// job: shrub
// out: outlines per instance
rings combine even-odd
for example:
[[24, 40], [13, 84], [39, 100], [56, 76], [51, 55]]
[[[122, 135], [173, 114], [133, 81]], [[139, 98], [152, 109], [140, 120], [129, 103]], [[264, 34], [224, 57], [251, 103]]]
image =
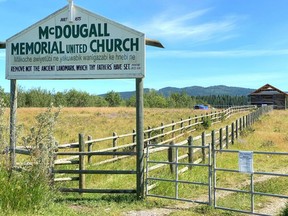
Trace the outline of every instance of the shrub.
[[208, 129], [210, 126], [211, 128], [212, 122], [210, 117], [204, 117], [202, 124], [202, 127], [203, 125], [204, 129]]
[[[31, 152], [29, 160], [31, 166], [23, 166], [16, 169], [10, 169], [9, 166], [5, 166], [4, 161], [0, 164], [0, 212], [4, 212], [8, 214], [10, 212], [33, 212], [41, 210], [44, 207], [50, 204], [55, 196], [55, 191], [52, 190], [50, 183], [50, 168], [53, 162], [56, 145], [53, 136], [54, 129], [60, 109], [54, 113], [52, 106], [43, 113], [39, 114], [36, 118], [37, 122], [35, 126], [30, 129], [30, 133], [26, 136], [22, 138], [23, 143]], [[2, 112], [0, 112], [0, 119], [1, 117]], [[4, 137], [1, 141], [5, 141]]]
[[287, 201], [285, 208], [281, 210], [280, 215], [281, 216], [288, 216], [288, 203]]
[[40, 114], [35, 117], [37, 121], [35, 126], [31, 127], [30, 132], [26, 137], [22, 137], [23, 146], [30, 150], [31, 154], [30, 155], [30, 159], [32, 163], [37, 165], [39, 170], [44, 170], [46, 171], [52, 166], [54, 158], [54, 153], [57, 147], [54, 137], [54, 131], [56, 122], [60, 113], [60, 107], [55, 113], [51, 105], [45, 112]]

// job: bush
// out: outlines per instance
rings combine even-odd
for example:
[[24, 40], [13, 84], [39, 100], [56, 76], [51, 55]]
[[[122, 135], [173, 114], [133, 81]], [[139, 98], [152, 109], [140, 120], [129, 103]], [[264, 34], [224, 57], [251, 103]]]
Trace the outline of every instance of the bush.
[[281, 216], [288, 216], [288, 203], [287, 201], [285, 208], [281, 210], [280, 215]]
[[212, 122], [210, 117], [206, 117], [203, 119], [202, 126], [205, 128], [203, 129], [208, 129], [210, 126], [211, 128]]
[[[36, 126], [31, 128], [29, 134], [22, 138], [23, 143], [31, 152], [29, 160], [24, 162], [30, 162], [31, 166], [23, 166], [16, 169], [7, 165], [8, 153], [6, 151], [6, 158], [1, 157], [0, 166], [0, 212], [4, 212], [8, 214], [12, 212], [36, 212], [53, 202], [55, 195], [55, 191], [51, 188], [50, 179], [50, 168], [54, 160], [55, 142], [53, 135], [54, 129], [60, 110], [54, 112], [51, 105], [44, 113], [39, 114], [36, 118], [37, 121]], [[5, 136], [1, 136], [1, 141], [6, 142]], [[3, 112], [0, 112], [0, 119], [3, 119]], [[3, 121], [1, 124], [1, 128], [5, 128]]]

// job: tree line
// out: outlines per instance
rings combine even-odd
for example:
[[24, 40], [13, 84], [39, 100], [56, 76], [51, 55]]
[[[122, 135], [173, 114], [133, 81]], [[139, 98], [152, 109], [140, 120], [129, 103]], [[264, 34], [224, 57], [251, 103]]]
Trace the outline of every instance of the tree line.
[[[117, 107], [122, 106], [131, 107], [135, 107], [136, 103], [136, 98], [135, 94], [127, 99], [123, 99], [119, 93], [112, 91], [109, 92], [103, 96], [99, 96], [94, 94], [90, 94], [84, 91], [80, 91], [73, 89], [61, 92], [56, 92], [38, 88], [26, 90], [20, 87], [18, 90], [18, 95], [17, 99], [18, 103], [18, 107], [49, 107], [52, 102], [54, 106], [73, 107]], [[192, 108], [197, 104], [202, 104], [209, 105], [213, 107], [223, 107], [237, 105], [245, 105], [248, 103], [247, 96], [212, 95], [208, 96], [189, 96], [186, 92], [178, 93], [171, 93], [167, 98], [155, 90], [151, 90], [144, 93], [144, 107], [151, 108]], [[4, 92], [4, 89], [0, 87], [0, 95], [3, 99], [6, 105], [9, 106], [10, 100], [10, 94]]]

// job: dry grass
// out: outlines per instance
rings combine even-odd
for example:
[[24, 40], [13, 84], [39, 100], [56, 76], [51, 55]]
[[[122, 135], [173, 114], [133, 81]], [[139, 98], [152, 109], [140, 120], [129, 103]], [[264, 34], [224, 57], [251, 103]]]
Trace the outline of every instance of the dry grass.
[[[136, 112], [135, 108], [119, 107], [115, 108], [107, 107], [91, 107], [89, 108], [63, 108], [60, 114], [55, 136], [59, 143], [65, 143], [76, 142], [78, 139], [78, 134], [82, 133], [93, 136], [93, 138], [98, 138], [111, 136], [113, 132], [120, 134], [131, 133], [136, 127]], [[171, 109], [149, 108], [144, 108], [144, 128], [147, 130], [148, 126], [155, 127], [160, 126], [161, 123], [168, 124], [173, 120], [178, 122], [181, 118], [186, 119], [190, 116], [192, 117], [196, 115], [204, 114], [206, 111], [186, 109]], [[18, 108], [17, 119], [18, 124], [22, 124], [24, 127], [24, 133], [28, 131], [35, 121], [35, 116], [44, 111], [46, 108]], [[7, 114], [8, 116], [8, 109]]]
[[[271, 151], [281, 151], [288, 152], [288, 144], [287, 146], [288, 138], [288, 131], [286, 130], [288, 126], [288, 116], [287, 111], [281, 110], [283, 111], [276, 110], [262, 117], [260, 121], [256, 122], [253, 126], [255, 130], [254, 135], [249, 137], [246, 141], [246, 143], [253, 144], [254, 148], [259, 150], [266, 151], [264, 150]], [[240, 146], [245, 148], [245, 145]]]
[[[136, 122], [135, 115], [135, 108], [64, 108], [61, 112], [56, 136], [60, 143], [77, 141], [78, 133], [91, 134], [95, 138], [111, 136], [113, 131], [119, 134], [126, 133], [130, 133], [135, 126]], [[287, 111], [273, 111], [265, 116], [258, 122], [253, 125], [254, 132], [246, 137], [238, 139], [237, 143], [231, 147], [244, 150], [274, 151], [280, 150], [288, 152], [288, 133], [286, 129], [288, 126], [288, 115]], [[165, 124], [171, 123], [172, 120], [177, 121], [181, 118], [185, 119], [203, 113], [199, 110], [195, 111], [190, 109], [145, 109], [145, 128], [149, 126], [153, 127], [158, 126], [163, 122]], [[136, 203], [138, 206], [128, 203], [124, 201], [120, 202], [103, 202], [100, 207], [91, 201], [91, 209], [88, 213], [96, 212], [100, 214], [105, 214], [107, 208], [114, 213], [123, 212], [123, 209], [148, 208], [144, 205], [157, 205], [163, 200], [148, 200], [149, 201]], [[45, 110], [38, 108], [22, 108], [18, 110], [18, 123], [23, 123], [26, 130], [33, 124], [35, 116]], [[108, 185], [103, 185], [101, 180], [106, 180], [107, 184], [114, 181], [110, 176], [96, 177], [91, 175], [87, 181], [94, 187], [104, 187]], [[224, 178], [225, 184], [219, 180], [219, 185], [228, 186], [233, 186], [238, 182], [242, 182], [246, 181], [245, 176], [231, 175]], [[286, 158], [278, 164], [274, 161], [268, 162], [268, 158], [262, 158], [262, 163], [255, 163], [256, 169], [273, 169], [272, 165], [276, 164], [279, 165], [287, 164]], [[223, 163], [219, 159], [220, 166], [221, 162], [229, 167], [237, 169], [237, 163], [236, 159], [227, 155], [223, 154]], [[126, 179], [126, 177], [118, 181], [117, 187], [129, 188], [130, 185], [129, 182], [135, 182], [135, 179]], [[214, 126], [216, 128], [222, 127], [241, 116], [237, 114], [232, 118]], [[134, 162], [132, 160], [128, 160], [120, 166], [116, 163], [110, 164], [108, 168], [117, 166], [126, 168]], [[86, 210], [80, 210], [77, 214], [87, 215]], [[210, 215], [217, 215], [218, 212], [213, 211]], [[188, 215], [194, 215], [190, 210]], [[177, 210], [177, 215], [182, 213]], [[187, 193], [191, 193], [190, 187]], [[64, 205], [70, 206], [69, 203]], [[88, 201], [85, 206], [89, 205]], [[100, 169], [103, 167], [96, 167]]]

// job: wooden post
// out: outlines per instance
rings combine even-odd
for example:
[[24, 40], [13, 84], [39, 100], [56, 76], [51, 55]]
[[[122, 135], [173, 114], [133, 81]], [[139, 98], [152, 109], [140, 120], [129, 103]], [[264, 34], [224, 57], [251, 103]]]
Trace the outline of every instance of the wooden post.
[[190, 136], [188, 138], [188, 159], [189, 167], [190, 171], [192, 169], [193, 157], [193, 147], [192, 149], [193, 145], [193, 138], [194, 137]]
[[232, 122], [231, 127], [231, 140], [232, 146], [234, 143], [234, 132], [235, 134], [234, 126], [234, 122]]
[[240, 127], [239, 128], [240, 134], [241, 132], [243, 129], [242, 125], [243, 127], [242, 122], [242, 118], [240, 118], [239, 121], [239, 125]]
[[220, 150], [222, 150], [223, 146], [223, 142], [222, 144], [223, 138], [223, 130], [221, 127], [219, 130], [219, 142]]
[[[161, 136], [161, 140], [162, 142], [164, 137], [163, 133], [164, 135], [164, 128], [162, 128], [161, 131], [161, 133], [163, 136]], [[165, 126], [164, 125], [163, 121], [161, 124], [161, 127]]]
[[212, 130], [211, 135], [211, 139], [212, 149], [216, 149], [215, 136], [215, 130]]
[[229, 147], [229, 127], [227, 124], [226, 129], [226, 149], [230, 148]]
[[[90, 152], [94, 149], [92, 149], [93, 144], [89, 142], [88, 145], [88, 152]], [[91, 157], [93, 156], [89, 155], [88, 156], [88, 164], [91, 164]], [[92, 140], [92, 136], [89, 135], [88, 137], [88, 141], [91, 141]]]
[[58, 151], [58, 147], [59, 143], [58, 142], [54, 140], [56, 148], [54, 150], [52, 158], [49, 165], [49, 177], [50, 185], [53, 186], [54, 184], [54, 180], [55, 176], [54, 172], [55, 166], [55, 161], [57, 158], [57, 154], [56, 154]]
[[[85, 145], [84, 136], [83, 134], [79, 134], [79, 152], [82, 153], [80, 152], [85, 152]], [[80, 173], [79, 176], [79, 188], [80, 190], [85, 188], [85, 174]], [[85, 170], [85, 164], [84, 155], [79, 155], [79, 169], [80, 171]], [[80, 194], [82, 194], [81, 191]]]
[[198, 118], [196, 114], [195, 116], [195, 123], [197, 127], [198, 123], [197, 125], [198, 122]]
[[[175, 163], [176, 161], [176, 152], [174, 147], [169, 147], [168, 150], [168, 161], [171, 163]], [[176, 164], [170, 164], [170, 171], [172, 174], [175, 173], [176, 168]], [[175, 145], [174, 141], [172, 141], [171, 140], [170, 145]]]
[[150, 140], [151, 136], [151, 133], [153, 133], [149, 130], [151, 130], [151, 126], [148, 126], [148, 130], [147, 135], [148, 133], [148, 139], [149, 139], [147, 143], [151, 143], [151, 138]]
[[172, 129], [171, 127], [172, 133], [172, 138], [176, 137], [175, 136], [175, 131], [174, 133], [175, 127], [174, 123], [175, 123], [173, 119], [172, 121]]
[[181, 121], [180, 125], [181, 131], [181, 135], [183, 132], [183, 118], [181, 118], [180, 121]]
[[239, 124], [238, 123], [238, 119], [236, 119], [236, 125], [235, 129], [236, 129], [235, 135], [237, 136], [235, 136], [237, 140], [238, 138], [238, 130]]
[[248, 121], [249, 115], [244, 116], [246, 117], [245, 122], [245, 127], [247, 128], [249, 125], [248, 126], [249, 122]]
[[17, 80], [13, 79], [11, 80], [10, 81], [10, 168], [13, 168], [16, 164], [16, 156], [15, 152], [16, 144], [16, 127], [17, 109], [17, 96], [18, 92], [17, 87]]
[[137, 137], [136, 135], [137, 140], [136, 149], [137, 153], [136, 160], [136, 168], [137, 174], [136, 179], [136, 183], [137, 199], [143, 199], [144, 197], [144, 110], [143, 89], [143, 78], [136, 78], [136, 125]]
[[[117, 134], [116, 132], [113, 132], [113, 138], [114, 136], [113, 141], [113, 147], [117, 147], [117, 141], [118, 143]], [[116, 152], [118, 150], [114, 149], [113, 152]], [[118, 157], [115, 155], [113, 155], [113, 158]]]
[[191, 118], [190, 115], [188, 119], [190, 119], [188, 121], [188, 125], [191, 126]]
[[[203, 132], [202, 133], [202, 146], [204, 147], [206, 144], [206, 135], [205, 131]], [[202, 163], [205, 163], [206, 157], [206, 155], [205, 148], [202, 148]]]

